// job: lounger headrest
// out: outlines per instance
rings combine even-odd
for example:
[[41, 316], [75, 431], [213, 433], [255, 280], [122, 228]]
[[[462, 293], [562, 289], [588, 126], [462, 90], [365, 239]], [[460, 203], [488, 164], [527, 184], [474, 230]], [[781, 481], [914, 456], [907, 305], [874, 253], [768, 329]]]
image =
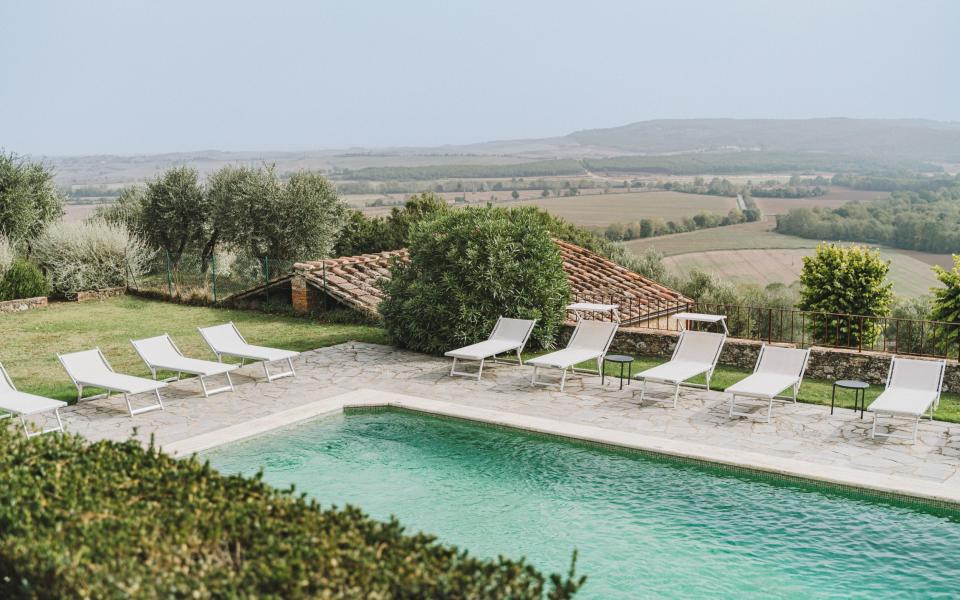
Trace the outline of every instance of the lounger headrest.
[[161, 360], [165, 358], [177, 358], [180, 356], [167, 334], [159, 336], [131, 341], [141, 355], [149, 361], [154, 361]]
[[936, 391], [940, 389], [945, 362], [941, 360], [925, 360], [896, 357], [892, 360], [890, 378], [888, 388], [903, 388], [928, 391]]
[[103, 358], [97, 349], [88, 350], [60, 355], [60, 359], [65, 369], [75, 378], [83, 378], [92, 374], [98, 374], [112, 372], [105, 363]]
[[245, 343], [231, 322], [226, 324], [202, 328], [198, 330], [213, 348], [222, 348]]
[[682, 333], [678, 342], [678, 347], [673, 358], [677, 360], [681, 360], [698, 363], [712, 364], [716, 362], [726, 337], [723, 333], [719, 333], [687, 330]]
[[495, 340], [502, 340], [515, 341], [519, 343], [525, 341], [535, 324], [535, 320], [518, 319], [501, 317], [498, 321], [497, 325], [490, 339]]
[[799, 376], [804, 369], [810, 352], [806, 349], [790, 348], [779, 346], [765, 345], [762, 350], [762, 355], [756, 369], [757, 373], [770, 373], [794, 376]]

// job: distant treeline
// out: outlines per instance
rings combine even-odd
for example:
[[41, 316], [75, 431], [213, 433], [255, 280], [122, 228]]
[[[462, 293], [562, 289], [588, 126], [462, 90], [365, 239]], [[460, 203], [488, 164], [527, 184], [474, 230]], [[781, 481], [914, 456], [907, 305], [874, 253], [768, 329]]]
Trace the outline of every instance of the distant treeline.
[[498, 165], [441, 165], [410, 167], [367, 167], [355, 170], [344, 169], [332, 174], [335, 179], [366, 181], [410, 181], [458, 178], [504, 178], [583, 175], [585, 171], [580, 162], [572, 159], [559, 159], [516, 164]]
[[935, 165], [917, 161], [869, 159], [819, 153], [802, 153], [748, 151], [744, 152], [679, 154], [659, 156], [626, 156], [601, 159], [586, 159], [582, 162], [589, 170], [597, 172], [616, 172], [691, 175], [708, 173], [727, 174], [745, 174], [761, 172], [814, 172], [818, 171], [863, 173], [882, 172], [939, 172], [943, 169]]
[[874, 174], [860, 175], [848, 173], [838, 173], [832, 177], [831, 181], [834, 185], [838, 185], [860, 190], [879, 191], [932, 191], [960, 183], [960, 175], [952, 177], [948, 175], [940, 175], [933, 177], [902, 175]]
[[771, 180], [755, 184], [751, 182], [741, 185], [735, 184], [726, 179], [714, 177], [708, 182], [702, 177], [697, 177], [691, 182], [657, 182], [657, 188], [694, 194], [734, 197], [740, 194], [744, 196], [791, 198], [800, 198], [821, 196], [826, 194], [830, 181], [822, 176], [811, 178], [804, 178], [793, 176], [786, 185], [775, 180]]
[[853, 202], [832, 210], [824, 208], [797, 208], [777, 218], [777, 232], [820, 240], [844, 240], [886, 245], [899, 248], [937, 253], [960, 253], [960, 184], [931, 191], [894, 191], [890, 198], [865, 203]]
[[694, 231], [701, 229], [732, 225], [759, 220], [762, 216], [761, 212], [754, 207], [744, 211], [734, 208], [725, 216], [714, 213], [702, 212], [690, 217], [685, 217], [680, 221], [664, 221], [660, 219], [643, 219], [629, 223], [615, 223], [607, 226], [603, 233], [605, 238], [612, 241], [624, 241]]

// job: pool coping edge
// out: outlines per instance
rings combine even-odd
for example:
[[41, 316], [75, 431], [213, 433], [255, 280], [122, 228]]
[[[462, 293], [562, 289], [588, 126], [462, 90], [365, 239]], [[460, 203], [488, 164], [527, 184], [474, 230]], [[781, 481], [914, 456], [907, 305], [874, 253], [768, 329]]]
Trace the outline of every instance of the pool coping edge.
[[584, 441], [793, 478], [827, 483], [839, 486], [960, 506], [960, 486], [823, 464], [655, 436], [508, 412], [468, 406], [395, 393], [365, 388], [348, 392], [200, 435], [166, 444], [162, 448], [164, 452], [177, 457], [185, 457], [229, 443], [239, 441], [317, 417], [338, 413], [351, 408], [398, 408]]

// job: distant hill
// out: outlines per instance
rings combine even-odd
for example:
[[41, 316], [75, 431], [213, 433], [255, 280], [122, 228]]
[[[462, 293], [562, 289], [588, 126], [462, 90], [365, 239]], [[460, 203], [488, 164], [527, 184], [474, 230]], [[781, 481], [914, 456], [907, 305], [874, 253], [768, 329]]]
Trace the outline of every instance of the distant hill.
[[427, 177], [516, 177], [556, 174], [580, 174], [584, 168], [607, 171], [667, 173], [714, 173], [870, 171], [888, 168], [936, 172], [932, 163], [960, 164], [960, 124], [916, 119], [870, 119], [822, 118], [814, 119], [673, 119], [644, 121], [613, 128], [584, 130], [553, 138], [496, 141], [425, 148], [359, 148], [292, 152], [274, 151], [225, 152], [213, 150], [137, 156], [78, 156], [38, 157], [54, 166], [58, 183], [67, 186], [119, 186], [144, 180], [173, 165], [188, 164], [207, 174], [224, 165], [275, 163], [282, 173], [305, 169], [361, 178], [420, 179]]
[[870, 158], [875, 157], [942, 162], [960, 162], [960, 124], [914, 119], [871, 119], [819, 118], [815, 119], [681, 119], [643, 121], [612, 128], [585, 130], [572, 133], [567, 138], [583, 146], [598, 147], [617, 150], [623, 154], [657, 154], [714, 151], [817, 152]]

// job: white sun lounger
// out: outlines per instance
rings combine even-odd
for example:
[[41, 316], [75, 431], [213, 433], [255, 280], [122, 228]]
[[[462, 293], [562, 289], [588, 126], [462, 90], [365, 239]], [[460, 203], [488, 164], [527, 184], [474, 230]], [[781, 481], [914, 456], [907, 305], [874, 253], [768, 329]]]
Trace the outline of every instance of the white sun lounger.
[[[66, 402], [51, 399], [23, 392], [17, 390], [4, 367], [0, 363], [0, 409], [10, 413], [3, 418], [18, 416], [25, 434], [29, 438], [40, 434], [63, 431], [63, 424], [59, 414], [59, 409], [68, 405]], [[48, 428], [33, 432], [28, 429], [25, 417], [46, 413], [52, 411], [57, 421], [57, 426]]]
[[[168, 334], [139, 340], [131, 340], [132, 344], [151, 372], [155, 380], [158, 370], [172, 371], [178, 373], [173, 380], [179, 380], [183, 372], [198, 377], [205, 397], [221, 392], [234, 391], [234, 386], [229, 372], [235, 370], [239, 366], [225, 363], [189, 358], [184, 356]], [[205, 378], [225, 374], [228, 385], [213, 389], [208, 389]]]
[[[293, 358], [299, 356], [299, 352], [253, 345], [247, 343], [234, 324], [231, 322], [226, 324], [197, 329], [220, 362], [224, 356], [231, 356], [241, 359], [241, 367], [244, 360], [261, 361], [267, 381], [272, 381], [283, 377], [296, 376], [292, 362]], [[288, 365], [289, 370], [276, 374], [271, 374], [268, 367], [269, 362], [286, 361]]]
[[[874, 414], [871, 436], [891, 437], [916, 441], [918, 426], [921, 418], [927, 411], [932, 421], [934, 409], [938, 407], [946, 364], [945, 360], [925, 360], [896, 357], [891, 359], [885, 390], [866, 409]], [[882, 434], [877, 432], [878, 419], [883, 416], [913, 420], [913, 436], [891, 433]]]
[[[554, 352], [528, 360], [527, 364], [534, 367], [530, 385], [556, 385], [551, 382], [538, 381], [538, 373], [540, 368], [562, 369], [562, 373], [559, 385], [562, 392], [564, 388], [568, 370], [572, 373], [600, 375], [604, 358], [613, 340], [618, 327], [618, 323], [586, 320], [579, 320], [565, 349]], [[575, 365], [590, 360], [597, 360], [597, 372], [584, 369], [576, 370]]]
[[634, 378], [643, 382], [640, 401], [644, 401], [647, 381], [673, 385], [675, 388], [672, 400], [674, 409], [678, 400], [680, 384], [699, 375], [706, 375], [706, 389], [709, 390], [710, 381], [720, 355], [726, 337], [725, 333], [718, 333], [686, 330], [681, 333], [671, 358], [668, 362], [636, 374]]
[[[164, 409], [159, 389], [166, 387], [166, 383], [144, 378], [116, 373], [98, 348], [90, 350], [58, 355], [59, 360], [78, 389], [78, 402], [82, 399], [83, 387], [93, 387], [107, 390], [106, 398], [113, 392], [121, 393], [126, 403], [130, 416], [152, 411]], [[157, 403], [136, 409], [132, 407], [129, 396], [152, 391], [156, 395]]]
[[[497, 360], [497, 355], [515, 351], [518, 363], [522, 365], [521, 353], [527, 342], [536, 323], [536, 320], [530, 320], [507, 318], [500, 316], [497, 321], [488, 339], [484, 341], [454, 350], [446, 352], [445, 356], [453, 358], [453, 362], [450, 373], [451, 376], [460, 376], [475, 377], [479, 381], [481, 377], [486, 358], [492, 358], [495, 364]], [[479, 361], [479, 367], [476, 373], [457, 371], [457, 361]]]
[[779, 394], [788, 389], [792, 389], [792, 401], [796, 402], [799, 389], [802, 382], [809, 357], [809, 349], [803, 349], [772, 346], [764, 344], [761, 348], [753, 373], [725, 390], [730, 396], [729, 416], [752, 416], [752, 413], [738, 412], [735, 405], [737, 396], [765, 400], [769, 403], [765, 421], [770, 422], [774, 398], [780, 398]]

